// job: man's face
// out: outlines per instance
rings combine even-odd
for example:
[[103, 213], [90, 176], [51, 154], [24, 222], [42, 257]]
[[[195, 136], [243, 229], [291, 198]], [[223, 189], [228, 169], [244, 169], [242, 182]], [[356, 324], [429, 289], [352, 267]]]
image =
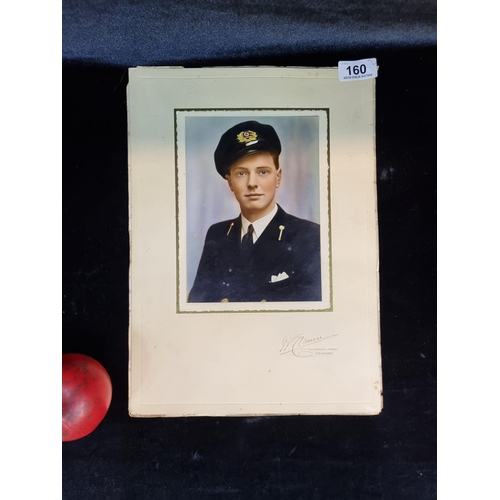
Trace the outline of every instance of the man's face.
[[249, 155], [232, 164], [229, 173], [226, 177], [230, 188], [240, 205], [242, 214], [251, 222], [257, 220], [271, 212], [275, 204], [275, 194], [276, 190], [279, 186], [281, 178], [281, 169], [277, 170], [271, 154], [266, 152]]

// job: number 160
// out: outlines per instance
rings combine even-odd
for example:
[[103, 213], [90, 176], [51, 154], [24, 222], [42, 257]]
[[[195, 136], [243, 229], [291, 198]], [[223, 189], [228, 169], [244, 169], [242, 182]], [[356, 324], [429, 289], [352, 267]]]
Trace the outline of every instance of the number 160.
[[356, 65], [353, 66], [351, 72], [351, 66], [348, 66], [346, 69], [350, 75], [354, 74], [355, 75], [362, 74], [363, 76], [366, 72], [366, 68], [365, 64], [361, 64], [360, 66]]

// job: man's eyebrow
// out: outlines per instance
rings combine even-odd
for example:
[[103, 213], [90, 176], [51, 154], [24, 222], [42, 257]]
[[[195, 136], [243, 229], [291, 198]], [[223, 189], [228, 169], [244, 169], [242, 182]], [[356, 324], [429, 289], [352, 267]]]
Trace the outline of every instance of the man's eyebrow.
[[[249, 171], [251, 170], [247, 167], [239, 166], [235, 166], [231, 168], [231, 171], [241, 170], [244, 171]], [[273, 168], [267, 165], [262, 165], [260, 166], [256, 166], [255, 169], [261, 169], [265, 168], [267, 169], [271, 169]]]

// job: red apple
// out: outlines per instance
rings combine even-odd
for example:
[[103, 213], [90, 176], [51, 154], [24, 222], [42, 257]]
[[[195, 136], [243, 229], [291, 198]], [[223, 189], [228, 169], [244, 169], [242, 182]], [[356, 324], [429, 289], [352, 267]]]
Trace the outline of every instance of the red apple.
[[62, 358], [62, 441], [73, 441], [88, 435], [97, 427], [104, 418], [109, 408], [112, 395], [112, 387], [111, 380], [107, 372], [101, 364], [91, 357], [81, 354], [64, 354]]

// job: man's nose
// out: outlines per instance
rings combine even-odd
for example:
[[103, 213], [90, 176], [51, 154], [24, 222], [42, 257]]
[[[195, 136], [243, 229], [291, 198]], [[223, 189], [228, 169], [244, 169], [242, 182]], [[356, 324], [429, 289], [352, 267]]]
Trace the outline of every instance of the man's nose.
[[248, 187], [256, 187], [257, 185], [257, 175], [258, 174], [250, 172], [248, 176], [247, 183]]

